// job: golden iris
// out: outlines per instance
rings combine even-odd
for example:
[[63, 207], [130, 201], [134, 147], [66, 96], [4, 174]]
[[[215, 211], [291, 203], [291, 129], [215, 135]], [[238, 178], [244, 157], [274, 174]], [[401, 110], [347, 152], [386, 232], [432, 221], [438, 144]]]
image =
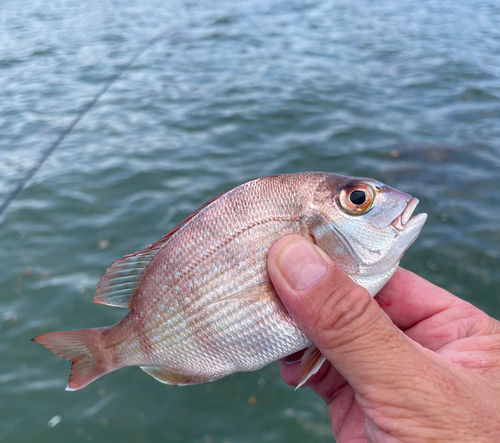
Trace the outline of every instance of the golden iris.
[[376, 191], [371, 185], [363, 183], [353, 183], [345, 186], [341, 191], [339, 200], [341, 208], [347, 213], [355, 215], [362, 215], [370, 210], [374, 202], [376, 195]]

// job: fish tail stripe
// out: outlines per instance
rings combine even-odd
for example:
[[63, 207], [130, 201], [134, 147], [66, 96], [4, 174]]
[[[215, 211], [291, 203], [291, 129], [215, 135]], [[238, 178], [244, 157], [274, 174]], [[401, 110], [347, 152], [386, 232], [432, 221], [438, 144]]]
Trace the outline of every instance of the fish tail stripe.
[[109, 349], [107, 349], [108, 356], [102, 351], [103, 333], [107, 328], [94, 328], [72, 331], [62, 331], [49, 333], [35, 337], [33, 341], [37, 342], [53, 352], [71, 362], [71, 373], [66, 390], [79, 390], [98, 378], [118, 368], [108, 364], [110, 357]]

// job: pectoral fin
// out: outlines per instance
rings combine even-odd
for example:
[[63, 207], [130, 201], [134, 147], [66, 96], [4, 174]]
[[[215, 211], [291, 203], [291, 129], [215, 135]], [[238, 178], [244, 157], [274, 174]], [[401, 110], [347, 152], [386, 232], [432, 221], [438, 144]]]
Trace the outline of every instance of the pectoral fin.
[[236, 292], [220, 299], [212, 302], [207, 305], [209, 306], [223, 302], [240, 301], [259, 301], [278, 300], [275, 290], [270, 281], [267, 281], [260, 284], [252, 286], [241, 291]]
[[301, 359], [300, 380], [298, 384], [296, 389], [303, 386], [311, 376], [317, 373], [325, 361], [326, 359], [317, 348], [312, 344], [306, 351]]

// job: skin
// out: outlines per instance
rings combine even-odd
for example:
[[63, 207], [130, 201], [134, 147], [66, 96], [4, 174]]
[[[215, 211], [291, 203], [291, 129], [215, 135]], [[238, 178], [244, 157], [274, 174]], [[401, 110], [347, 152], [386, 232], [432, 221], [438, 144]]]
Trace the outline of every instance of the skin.
[[[299, 236], [288, 236], [275, 243], [268, 257], [268, 270], [274, 286], [288, 311], [328, 360], [308, 384], [327, 404], [334, 437], [338, 443], [379, 442], [500, 442], [500, 323], [475, 307], [401, 267], [374, 300], [348, 277], [316, 246]], [[296, 386], [299, 380], [300, 363], [288, 365], [283, 363], [280, 373], [286, 382]]]

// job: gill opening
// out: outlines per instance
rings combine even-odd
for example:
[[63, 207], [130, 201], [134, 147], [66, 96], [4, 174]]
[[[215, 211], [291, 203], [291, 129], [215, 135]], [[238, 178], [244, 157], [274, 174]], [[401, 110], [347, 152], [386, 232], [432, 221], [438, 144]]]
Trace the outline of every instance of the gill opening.
[[358, 267], [362, 265], [362, 261], [359, 256], [352, 247], [347, 240], [343, 234], [332, 224], [329, 224], [337, 235], [337, 237], [340, 241], [344, 247], [350, 254], [354, 260]]

